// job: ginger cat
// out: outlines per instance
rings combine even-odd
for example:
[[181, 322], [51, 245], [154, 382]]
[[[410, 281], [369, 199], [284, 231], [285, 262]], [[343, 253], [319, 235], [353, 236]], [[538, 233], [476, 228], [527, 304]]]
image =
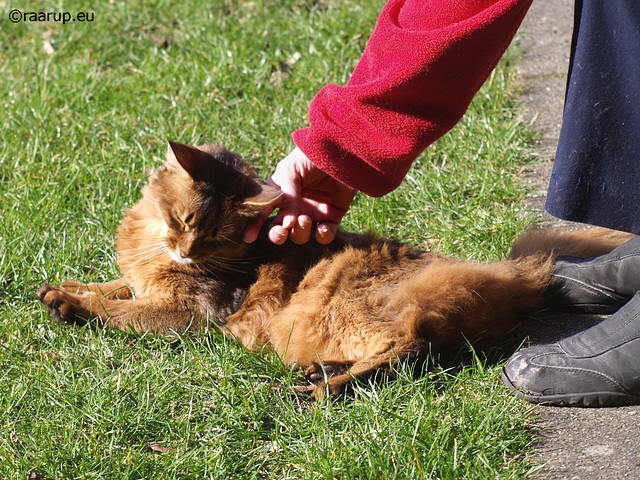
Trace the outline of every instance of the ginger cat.
[[[170, 142], [166, 162], [151, 175], [141, 200], [128, 210], [117, 232], [116, 247], [123, 278], [100, 284], [69, 281], [57, 287], [44, 284], [37, 296], [55, 319], [72, 324], [90, 323], [99, 327], [163, 335], [218, 328], [250, 349], [267, 347], [277, 352], [287, 364], [308, 367], [305, 374], [319, 398], [326, 392], [337, 395], [354, 379], [363, 379], [421, 352], [459, 348], [466, 340], [487, 346], [515, 327], [522, 316], [538, 307], [550, 279], [553, 246], [545, 245], [541, 254], [536, 245], [561, 243], [543, 236], [527, 243], [520, 257], [481, 266], [416, 250], [407, 245], [368, 234], [362, 235], [340, 232], [333, 244], [272, 245], [264, 232], [253, 245], [242, 241], [243, 232], [268, 204], [277, 201], [280, 191], [266, 184], [238, 155], [216, 145], [193, 147]], [[603, 254], [621, 241], [598, 246]]]

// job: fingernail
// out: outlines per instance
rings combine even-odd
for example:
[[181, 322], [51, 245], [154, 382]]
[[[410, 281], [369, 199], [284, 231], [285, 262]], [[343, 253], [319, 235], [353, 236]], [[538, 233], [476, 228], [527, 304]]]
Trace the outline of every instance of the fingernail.
[[316, 239], [319, 243], [323, 244], [327, 244], [331, 242], [333, 239], [333, 235], [332, 237], [331, 231], [328, 227], [323, 225], [324, 226], [319, 226], [316, 231]]
[[295, 217], [291, 215], [288, 215], [283, 218], [282, 227], [286, 229], [288, 229], [292, 228], [295, 222]]
[[287, 237], [287, 233], [282, 232], [274, 230], [269, 231], [269, 237], [272, 243], [279, 245], [283, 244], [286, 241]]
[[298, 223], [300, 227], [305, 228], [309, 227], [312, 223], [312, 220], [309, 218], [305, 216], [303, 216], [298, 218]]
[[257, 235], [253, 232], [249, 230], [246, 230], [243, 235], [243, 241], [246, 243], [252, 243], [257, 239]]

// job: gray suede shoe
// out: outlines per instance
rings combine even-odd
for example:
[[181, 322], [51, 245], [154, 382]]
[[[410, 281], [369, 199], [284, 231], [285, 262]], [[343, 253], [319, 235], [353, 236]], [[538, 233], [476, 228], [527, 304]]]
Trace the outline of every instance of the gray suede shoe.
[[502, 377], [507, 388], [517, 396], [533, 403], [561, 406], [612, 406], [640, 404], [640, 291], [622, 309], [593, 327], [554, 344], [542, 345], [521, 349], [512, 356], [503, 369]]
[[619, 308], [626, 304], [635, 293], [640, 290], [640, 236], [635, 236], [608, 254], [596, 257], [585, 258], [575, 257], [557, 257], [549, 288], [546, 294], [548, 308], [576, 313], [599, 313], [604, 314], [616, 312]]

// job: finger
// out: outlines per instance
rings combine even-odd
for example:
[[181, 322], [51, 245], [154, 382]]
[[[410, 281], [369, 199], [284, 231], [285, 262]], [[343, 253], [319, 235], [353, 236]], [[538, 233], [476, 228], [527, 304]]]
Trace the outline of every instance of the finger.
[[283, 212], [282, 223], [282, 227], [288, 230], [294, 228], [297, 222], [297, 217], [294, 215], [290, 214], [286, 214], [286, 212]]
[[277, 245], [282, 245], [287, 240], [288, 234], [288, 230], [279, 225], [273, 225], [270, 229], [268, 234], [269, 240], [273, 243]]
[[339, 226], [340, 225], [336, 223], [325, 222], [318, 225], [316, 229], [315, 237], [317, 242], [324, 245], [331, 243], [334, 239]]
[[248, 226], [243, 234], [243, 241], [247, 243], [253, 243], [258, 238], [260, 230], [262, 227], [267, 217], [262, 215], [253, 223]]
[[256, 241], [258, 237], [260, 229], [262, 225], [262, 221], [260, 224], [256, 223], [248, 226], [243, 235], [243, 241], [246, 243], [252, 243]]
[[310, 240], [313, 227], [312, 221], [310, 217], [306, 215], [300, 215], [295, 223], [291, 229], [290, 238], [294, 243], [298, 244], [302, 244], [306, 243]]
[[290, 229], [296, 224], [298, 215], [300, 214], [302, 195], [301, 191], [302, 189], [300, 173], [296, 171], [295, 167], [287, 162], [291, 155], [284, 159], [276, 168], [275, 172], [268, 181], [268, 183], [279, 188], [283, 193], [283, 197], [280, 205], [280, 209], [283, 214], [282, 225], [285, 228]]
[[283, 244], [287, 239], [289, 235], [289, 230], [283, 226], [284, 214], [281, 209], [272, 220], [270, 223], [268, 237], [271, 242], [277, 245]]
[[258, 237], [261, 229], [266, 220], [271, 214], [276, 207], [270, 207], [263, 211], [253, 224], [248, 226], [243, 234], [243, 240], [247, 243], [253, 243]]

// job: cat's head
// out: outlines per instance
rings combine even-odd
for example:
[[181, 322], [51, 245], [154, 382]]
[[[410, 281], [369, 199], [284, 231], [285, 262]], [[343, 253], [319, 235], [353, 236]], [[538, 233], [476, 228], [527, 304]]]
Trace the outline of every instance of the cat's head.
[[145, 193], [150, 199], [165, 223], [165, 243], [172, 260], [183, 265], [203, 264], [210, 262], [222, 264], [228, 260], [242, 258], [248, 247], [242, 238], [246, 227], [257, 219], [268, 206], [276, 203], [281, 194], [280, 190], [265, 183], [241, 157], [220, 146], [206, 145], [194, 147], [170, 141], [165, 163], [151, 175], [149, 185]]

